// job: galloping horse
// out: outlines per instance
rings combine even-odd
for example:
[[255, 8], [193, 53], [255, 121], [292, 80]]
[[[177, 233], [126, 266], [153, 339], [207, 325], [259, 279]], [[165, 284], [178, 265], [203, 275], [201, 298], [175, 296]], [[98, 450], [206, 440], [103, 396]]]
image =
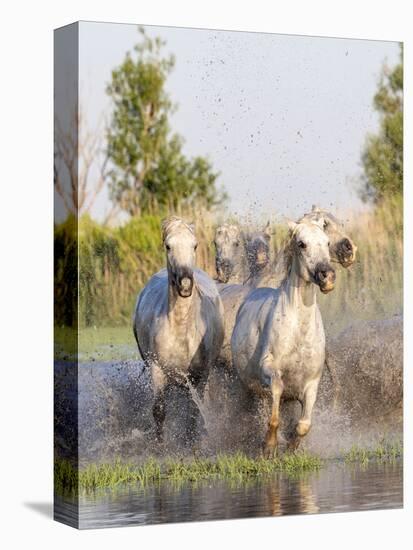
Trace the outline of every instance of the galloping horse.
[[[243, 267], [243, 272], [242, 281], [240, 276], [241, 272], [236, 271], [234, 262], [229, 262], [232, 267], [232, 277], [227, 284], [219, 284], [218, 286], [224, 309], [224, 340], [219, 357], [219, 362], [228, 365], [231, 363], [231, 346], [230, 341], [235, 322], [237, 311], [242, 302], [251, 290], [251, 282], [259, 278], [261, 273], [267, 268], [270, 263], [270, 245], [271, 235], [270, 224], [268, 223], [262, 231], [247, 232], [243, 233], [244, 245], [244, 256], [247, 268]], [[223, 257], [224, 251], [221, 247], [217, 245], [217, 238], [216, 236], [217, 260]], [[235, 280], [240, 281], [235, 284]]]
[[273, 455], [277, 446], [277, 431], [279, 423], [279, 410], [281, 398], [300, 400], [302, 407], [302, 413], [290, 445], [296, 448], [302, 437], [308, 433], [311, 425], [311, 416], [325, 360], [325, 335], [321, 316], [316, 299], [316, 286], [325, 294], [334, 289], [335, 273], [330, 264], [329, 240], [323, 229], [323, 219], [319, 223], [308, 221], [298, 223], [290, 222], [290, 239], [282, 252], [286, 274], [280, 288], [259, 288], [250, 292], [239, 309], [231, 341], [232, 361], [245, 387], [259, 395], [266, 394], [272, 398], [272, 410], [264, 445], [264, 454], [268, 457]]
[[263, 231], [258, 231], [248, 232], [241, 230], [238, 225], [230, 224], [226, 223], [217, 227], [215, 232], [214, 243], [216, 255], [216, 261], [217, 283], [234, 284], [241, 284], [251, 277], [257, 276], [260, 271], [266, 267], [269, 262], [270, 256], [269, 242], [271, 237], [270, 226], [269, 221]]
[[[165, 393], [170, 385], [177, 384], [189, 390], [192, 385], [202, 397], [210, 368], [216, 360], [223, 341], [223, 308], [215, 282], [206, 273], [195, 267], [197, 241], [193, 226], [176, 217], [171, 217], [163, 222], [162, 227], [163, 242], [166, 253], [167, 267], [153, 276], [138, 297], [133, 324], [134, 332], [142, 357], [151, 370], [154, 395], [153, 415], [156, 425], [156, 436], [160, 442], [163, 437], [163, 428], [165, 417]], [[187, 443], [192, 440], [199, 411], [190, 398], [189, 403], [192, 408], [187, 429]]]

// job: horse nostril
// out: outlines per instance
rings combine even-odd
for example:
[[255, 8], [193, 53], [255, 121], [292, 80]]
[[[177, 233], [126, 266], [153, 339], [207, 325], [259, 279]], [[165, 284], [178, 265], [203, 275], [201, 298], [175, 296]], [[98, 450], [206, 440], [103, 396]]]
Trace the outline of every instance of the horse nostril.
[[317, 267], [316, 272], [316, 279], [318, 283], [324, 283], [329, 280], [335, 281], [335, 272], [329, 265], [325, 264], [322, 264]]
[[232, 268], [231, 263], [228, 261], [223, 261], [222, 264], [222, 269], [226, 272], [230, 272]]
[[180, 282], [181, 286], [186, 289], [190, 288], [191, 284], [192, 284], [192, 280], [188, 277], [183, 277]]
[[352, 250], [352, 245], [348, 238], [344, 239], [343, 238], [342, 245], [343, 249], [347, 252], [351, 252]]

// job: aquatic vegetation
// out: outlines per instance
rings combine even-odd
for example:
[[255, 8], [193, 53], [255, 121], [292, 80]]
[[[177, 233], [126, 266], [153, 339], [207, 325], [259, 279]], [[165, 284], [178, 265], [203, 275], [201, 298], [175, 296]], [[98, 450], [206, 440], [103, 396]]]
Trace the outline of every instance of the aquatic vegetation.
[[66, 460], [59, 460], [55, 462], [55, 488], [58, 493], [89, 491], [101, 488], [112, 487], [124, 483], [138, 483], [142, 486], [163, 481], [182, 482], [194, 482], [206, 479], [223, 479], [227, 480], [244, 479], [282, 472], [289, 474], [296, 474], [319, 470], [322, 465], [322, 460], [305, 452], [297, 452], [268, 460], [263, 458], [251, 458], [242, 453], [237, 453], [233, 455], [218, 455], [217, 459], [207, 458], [199, 458], [188, 460], [176, 460], [168, 459], [161, 461], [151, 458], [140, 464], [124, 463], [118, 460], [113, 463], [101, 464], [91, 464], [77, 470]]
[[[270, 459], [249, 457], [243, 453], [236, 453], [232, 455], [222, 454], [214, 458], [206, 458], [176, 459], [168, 458], [161, 460], [151, 457], [141, 463], [125, 463], [120, 460], [111, 463], [89, 464], [77, 470], [74, 465], [67, 460], [56, 460], [54, 468], [55, 482], [55, 489], [58, 494], [85, 492], [106, 488], [112, 488], [125, 483], [136, 483], [143, 487], [165, 481], [175, 483], [190, 483], [217, 479], [231, 482], [238, 481], [245, 483], [250, 480], [279, 473], [295, 477], [320, 470], [328, 461], [303, 451], [292, 452]], [[374, 448], [363, 448], [355, 445], [339, 459], [348, 464], [352, 463], [365, 465], [371, 461], [387, 462], [391, 463], [403, 457], [403, 447], [401, 442], [382, 442]]]
[[381, 462], [391, 462], [403, 457], [403, 447], [401, 442], [394, 442], [390, 443], [382, 442], [372, 449], [358, 447], [357, 445], [352, 446], [350, 450], [343, 456], [346, 463], [355, 463], [366, 464], [372, 460], [377, 460]]

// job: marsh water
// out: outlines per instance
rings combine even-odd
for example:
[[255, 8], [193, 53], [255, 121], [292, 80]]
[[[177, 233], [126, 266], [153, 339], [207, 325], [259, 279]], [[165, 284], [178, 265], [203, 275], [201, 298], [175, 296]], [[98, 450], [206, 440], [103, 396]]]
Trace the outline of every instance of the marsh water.
[[[144, 525], [165, 523], [239, 518], [400, 508], [403, 504], [403, 469], [401, 460], [389, 463], [371, 462], [365, 465], [326, 460], [319, 471], [292, 477], [285, 474], [227, 481], [214, 479], [176, 484], [166, 481], [143, 488], [137, 484], [122, 485], [80, 495], [78, 511], [76, 500], [57, 497], [55, 503], [55, 519], [85, 529], [139, 524]], [[76, 449], [81, 464], [110, 463], [120, 457], [127, 462], [140, 462], [152, 456], [173, 457], [185, 454], [181, 440], [185, 423], [187, 395], [175, 389], [171, 394], [165, 425], [165, 447], [160, 449], [153, 438], [152, 391], [150, 376], [137, 356], [118, 360], [92, 358], [77, 365], [70, 358], [55, 362], [55, 444], [57, 456], [67, 458], [71, 448]], [[342, 457], [353, 448], [371, 449], [402, 440], [403, 427], [402, 392], [403, 353], [402, 338], [402, 317], [357, 327], [340, 337], [338, 351], [333, 346], [336, 382], [346, 391], [335, 392], [334, 377], [325, 368], [313, 417], [313, 426], [302, 450], [321, 458]], [[208, 457], [238, 451], [254, 456], [265, 434], [267, 413], [264, 406], [246, 410], [238, 396], [237, 387], [225, 373], [215, 370], [211, 374], [200, 411], [204, 427], [199, 443], [199, 453]], [[286, 402], [281, 424], [288, 433], [290, 420], [296, 418], [297, 404]], [[281, 428], [280, 445], [285, 445]], [[70, 414], [74, 406], [78, 415]]]
[[[101, 490], [80, 496], [79, 528], [83, 529], [179, 522], [278, 516], [282, 515], [324, 513], [402, 508], [403, 504], [403, 469], [401, 460], [390, 463], [371, 462], [366, 465], [332, 462], [315, 472], [293, 477], [283, 474], [260, 478], [227, 481], [219, 480], [206, 480], [196, 483], [190, 482], [177, 485], [170, 482], [145, 487], [129, 484], [110, 489]], [[67, 519], [73, 512], [75, 501], [58, 497], [55, 502], [56, 519]]]

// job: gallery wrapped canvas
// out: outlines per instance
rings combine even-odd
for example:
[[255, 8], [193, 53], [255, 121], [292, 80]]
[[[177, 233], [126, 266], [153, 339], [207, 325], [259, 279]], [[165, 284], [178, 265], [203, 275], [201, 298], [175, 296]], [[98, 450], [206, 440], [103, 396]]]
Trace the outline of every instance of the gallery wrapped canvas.
[[80, 22], [55, 30], [54, 178], [55, 200], [54, 234], [55, 350], [54, 377], [54, 441], [55, 519], [80, 529], [222, 519], [398, 508], [403, 506], [403, 296], [403, 51], [400, 43], [105, 23]]

